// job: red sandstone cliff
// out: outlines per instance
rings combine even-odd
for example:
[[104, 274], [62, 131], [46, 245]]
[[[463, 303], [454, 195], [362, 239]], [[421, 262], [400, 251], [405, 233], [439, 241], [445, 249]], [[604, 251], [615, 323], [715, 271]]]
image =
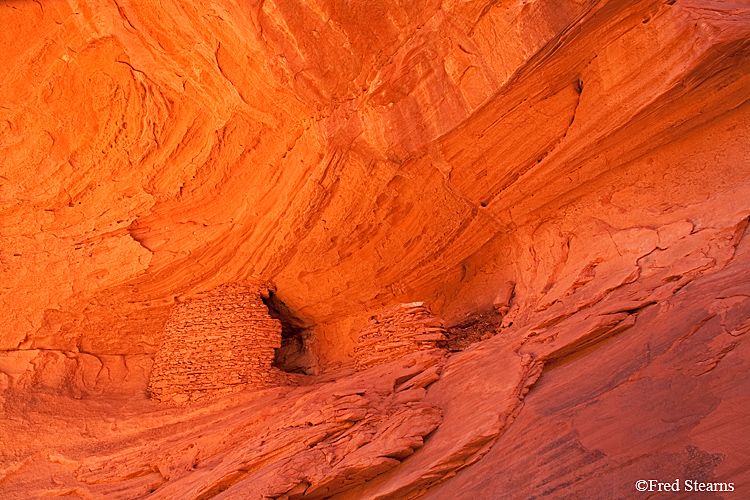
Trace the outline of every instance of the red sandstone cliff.
[[[735, 490], [699, 498], [746, 498], [750, 493], [748, 349], [750, 260], [745, 233], [750, 210], [750, 6], [747, 2], [590, 0], [353, 2], [326, 1], [95, 2], [9, 0], [0, 5], [0, 484], [4, 498], [340, 498], [648, 498], [633, 487], [638, 479], [682, 480], [683, 491], [660, 494], [665, 498], [693, 498], [684, 481], [733, 483]], [[164, 407], [148, 399], [146, 387], [172, 308], [219, 286], [253, 280], [273, 281], [277, 292], [268, 302], [296, 361], [276, 361], [292, 373], [276, 377], [277, 384], [182, 408]], [[399, 304], [422, 301], [449, 326], [446, 343], [355, 373], [352, 368], [359, 335], [371, 317]]]

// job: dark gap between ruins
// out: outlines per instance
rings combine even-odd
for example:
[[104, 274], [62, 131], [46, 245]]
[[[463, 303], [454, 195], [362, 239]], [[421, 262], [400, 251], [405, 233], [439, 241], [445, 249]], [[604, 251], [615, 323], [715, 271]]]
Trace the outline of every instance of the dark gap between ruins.
[[263, 302], [268, 308], [271, 317], [280, 321], [282, 329], [281, 347], [275, 350], [275, 355], [272, 366], [285, 372], [312, 375], [316, 373], [316, 364], [310, 350], [310, 341], [312, 337], [312, 327], [294, 313], [273, 291], [269, 291], [267, 297], [262, 297]]

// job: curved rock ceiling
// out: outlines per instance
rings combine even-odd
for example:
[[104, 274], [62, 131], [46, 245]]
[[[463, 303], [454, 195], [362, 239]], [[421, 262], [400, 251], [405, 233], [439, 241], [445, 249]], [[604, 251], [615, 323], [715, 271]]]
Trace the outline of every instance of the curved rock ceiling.
[[[750, 4], [744, 0], [378, 0], [128, 1], [8, 0], [0, 4], [0, 350], [0, 487], [23, 499], [62, 495], [78, 498], [306, 498], [641, 498], [632, 485], [639, 479], [730, 481], [737, 490], [711, 498], [745, 498], [750, 490], [748, 425], [749, 254], [745, 234], [750, 209]], [[304, 334], [308, 375], [289, 374], [274, 386], [191, 407], [169, 409], [147, 399], [147, 380], [172, 306], [221, 285], [249, 281], [274, 283], [274, 301]], [[351, 372], [358, 334], [371, 317], [399, 303], [423, 302], [454, 331], [473, 329], [478, 341], [465, 350], [430, 350], [360, 372]]]

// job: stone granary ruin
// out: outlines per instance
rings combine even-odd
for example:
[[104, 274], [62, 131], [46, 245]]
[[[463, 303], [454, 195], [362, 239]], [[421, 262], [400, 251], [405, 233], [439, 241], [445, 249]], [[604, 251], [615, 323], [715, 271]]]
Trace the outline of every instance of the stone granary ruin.
[[268, 383], [275, 350], [281, 346], [281, 323], [271, 317], [262, 299], [268, 295], [268, 288], [262, 285], [244, 284], [227, 284], [215, 288], [198, 297], [189, 299], [174, 306], [165, 327], [162, 343], [156, 354], [148, 389], [153, 399], [170, 404], [182, 404], [234, 392], [250, 387], [259, 387]]
[[424, 302], [411, 302], [397, 305], [372, 318], [358, 336], [358, 344], [355, 348], [355, 366], [357, 370], [363, 370], [371, 367], [403, 356], [416, 351], [436, 348], [436, 342], [446, 339], [443, 321], [432, 314], [430, 310]]

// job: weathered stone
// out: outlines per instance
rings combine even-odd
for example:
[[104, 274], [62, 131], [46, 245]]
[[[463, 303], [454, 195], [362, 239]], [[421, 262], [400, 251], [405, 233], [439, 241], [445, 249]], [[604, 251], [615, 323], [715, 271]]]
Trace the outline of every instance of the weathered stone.
[[[746, 1], [692, 0], [413, 0], [267, 0], [192, 2], [12, 1], [0, 5], [0, 463], [2, 500], [57, 497], [94, 499], [325, 498], [348, 500], [499, 498], [635, 498], [638, 477], [734, 483], [735, 491], [707, 494], [744, 500], [750, 490], [748, 351], [748, 218], [750, 214], [750, 12]], [[245, 304], [221, 303], [206, 316], [179, 323], [200, 337], [199, 344], [172, 345], [167, 364], [157, 352], [175, 302], [188, 304], [198, 292], [257, 279], [277, 284], [271, 315], [280, 318], [289, 347], [278, 364], [291, 372], [267, 371], [272, 329], [257, 329], [257, 342], [226, 347], [224, 334], [265, 311]], [[408, 336], [357, 338], [375, 313], [421, 299], [456, 332], [466, 327], [473, 341], [440, 350], [428, 349], [442, 331], [436, 323]], [[147, 397], [150, 387], [178, 405], [161, 405]], [[247, 374], [269, 374], [270, 382], [247, 384]], [[197, 353], [215, 366], [190, 362]]]
[[434, 316], [424, 302], [414, 302], [397, 305], [372, 318], [368, 324], [358, 335], [358, 345], [355, 349], [355, 368], [361, 370], [398, 358], [414, 351], [434, 349], [437, 341], [445, 340], [445, 331], [442, 320]]
[[166, 325], [162, 342], [156, 354], [149, 382], [149, 392], [152, 398], [165, 403], [180, 404], [247, 389], [262, 387], [271, 381], [271, 367], [274, 357], [274, 350], [281, 346], [281, 323], [271, 317], [261, 297], [269, 293], [265, 286], [246, 284], [230, 284], [214, 288], [198, 297], [189, 299], [174, 306]]

